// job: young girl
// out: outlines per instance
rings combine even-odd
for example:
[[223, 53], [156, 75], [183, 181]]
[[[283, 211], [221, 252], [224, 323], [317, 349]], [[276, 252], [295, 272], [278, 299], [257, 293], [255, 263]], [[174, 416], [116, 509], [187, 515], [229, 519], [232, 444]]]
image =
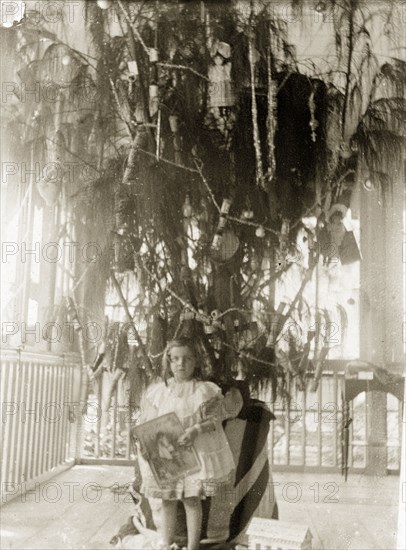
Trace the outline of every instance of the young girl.
[[214, 495], [220, 483], [229, 479], [235, 467], [233, 456], [221, 424], [222, 420], [228, 416], [222, 404], [223, 397], [220, 389], [215, 383], [200, 381], [200, 370], [197, 363], [197, 354], [194, 342], [186, 337], [169, 342], [163, 355], [163, 381], [148, 387], [141, 401], [141, 423], [171, 412], [176, 413], [185, 431], [177, 443], [181, 445], [194, 445], [202, 466], [200, 471], [172, 483], [159, 487], [147, 463], [141, 458], [142, 485], [141, 490], [147, 498], [162, 498], [162, 535], [165, 548], [169, 548], [174, 538], [178, 501], [182, 500], [186, 514], [188, 550], [197, 550], [199, 546], [202, 518], [201, 498]]

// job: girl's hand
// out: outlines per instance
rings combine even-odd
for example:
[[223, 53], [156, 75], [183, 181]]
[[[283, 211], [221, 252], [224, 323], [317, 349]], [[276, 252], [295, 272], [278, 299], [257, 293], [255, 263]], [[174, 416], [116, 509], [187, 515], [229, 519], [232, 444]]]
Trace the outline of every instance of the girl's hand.
[[193, 426], [186, 429], [184, 434], [178, 438], [178, 443], [180, 445], [188, 446], [192, 445], [198, 434], [198, 429], [194, 426]]

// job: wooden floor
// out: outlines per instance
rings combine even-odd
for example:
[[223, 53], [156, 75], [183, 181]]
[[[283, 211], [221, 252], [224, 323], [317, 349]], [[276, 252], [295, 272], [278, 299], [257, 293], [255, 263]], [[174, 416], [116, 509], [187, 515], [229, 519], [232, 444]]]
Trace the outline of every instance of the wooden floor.
[[[116, 494], [110, 491], [109, 486], [131, 482], [133, 468], [114, 466], [76, 466], [47, 482], [25, 497], [19, 496], [1, 508], [1, 549], [23, 549], [27, 550], [44, 549], [111, 549], [109, 541], [131, 514], [133, 506], [128, 496]], [[308, 525], [313, 535], [313, 549], [334, 550], [376, 549], [389, 550], [396, 547], [397, 506], [399, 485], [399, 478], [395, 476], [376, 478], [357, 475], [350, 476], [346, 484], [337, 474], [300, 474], [274, 472], [274, 478], [281, 520]]]

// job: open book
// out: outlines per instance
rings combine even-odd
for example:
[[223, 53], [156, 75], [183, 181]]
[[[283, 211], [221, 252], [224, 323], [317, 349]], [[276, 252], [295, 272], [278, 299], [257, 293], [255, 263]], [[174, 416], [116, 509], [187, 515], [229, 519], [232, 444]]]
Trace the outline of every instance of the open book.
[[137, 426], [132, 430], [133, 437], [137, 439], [143, 451], [142, 454], [149, 464], [159, 486], [162, 487], [174, 481], [199, 471], [201, 467], [197, 454], [193, 446], [182, 446], [177, 443], [180, 436], [184, 434], [184, 430], [179, 419], [175, 413], [170, 413], [161, 416]]

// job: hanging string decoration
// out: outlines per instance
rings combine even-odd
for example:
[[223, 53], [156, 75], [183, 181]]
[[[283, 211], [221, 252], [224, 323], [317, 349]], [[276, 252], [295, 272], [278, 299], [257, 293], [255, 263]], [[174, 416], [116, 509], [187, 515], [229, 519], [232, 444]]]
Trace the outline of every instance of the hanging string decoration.
[[150, 116], [152, 117], [157, 114], [158, 110], [159, 102], [158, 77], [158, 48], [150, 48], [149, 52], [150, 68], [149, 101], [149, 106]]
[[315, 96], [315, 89], [313, 88], [309, 96], [308, 102], [310, 113], [310, 120], [309, 124], [311, 131], [311, 138], [313, 142], [316, 142], [316, 131], [319, 125], [318, 121], [316, 119], [315, 114], [316, 106], [314, 98]]
[[258, 116], [256, 96], [255, 77], [255, 48], [253, 42], [253, 37], [251, 31], [249, 41], [249, 61], [250, 67], [251, 89], [251, 107], [253, 131], [254, 145], [256, 161], [256, 182], [259, 187], [264, 188], [264, 182], [262, 158], [260, 136], [259, 138]]
[[276, 129], [277, 111], [277, 107], [276, 103], [277, 99], [276, 95], [277, 91], [276, 87], [276, 83], [272, 78], [272, 57], [274, 49], [272, 44], [275, 40], [275, 36], [271, 29], [269, 38], [270, 42], [269, 47], [267, 63], [268, 83], [268, 91], [267, 95], [268, 103], [267, 124], [268, 156], [268, 181], [271, 182], [274, 176], [276, 167], [275, 160], [274, 142]]

